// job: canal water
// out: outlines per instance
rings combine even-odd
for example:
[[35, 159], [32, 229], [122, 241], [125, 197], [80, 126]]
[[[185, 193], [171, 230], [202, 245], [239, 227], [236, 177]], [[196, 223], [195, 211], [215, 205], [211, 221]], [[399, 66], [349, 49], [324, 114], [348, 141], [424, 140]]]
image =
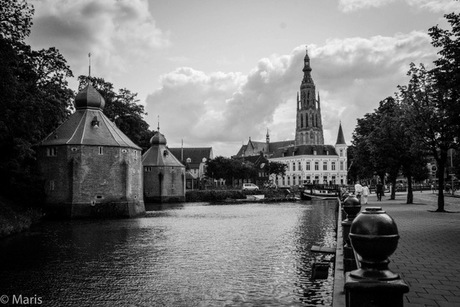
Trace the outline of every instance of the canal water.
[[214, 205], [206, 203], [190, 203], [150, 208], [145, 217], [135, 219], [92, 221], [87, 220], [50, 222], [44, 223], [23, 234], [0, 240], [0, 295], [6, 295], [10, 301], [20, 295], [42, 302], [42, 306], [330, 306], [332, 302], [332, 264], [328, 279], [310, 280], [312, 263], [322, 257], [309, 252], [312, 245], [335, 245], [335, 202], [320, 201], [265, 204], [253, 203], [226, 205]]

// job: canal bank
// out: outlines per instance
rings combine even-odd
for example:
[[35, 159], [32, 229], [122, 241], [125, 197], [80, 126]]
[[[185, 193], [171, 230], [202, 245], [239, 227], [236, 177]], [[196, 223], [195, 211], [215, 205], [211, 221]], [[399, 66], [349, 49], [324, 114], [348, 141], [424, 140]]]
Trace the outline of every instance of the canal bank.
[[34, 208], [24, 208], [0, 196], [0, 239], [28, 230], [29, 230], [32, 225], [38, 223], [42, 217], [42, 213], [40, 209]]
[[[393, 272], [398, 273], [411, 289], [404, 296], [404, 307], [410, 307], [431, 306], [452, 307], [460, 305], [460, 265], [457, 258], [460, 253], [460, 199], [447, 195], [445, 199], [446, 204], [445, 209], [450, 212], [443, 213], [431, 212], [437, 209], [437, 194], [426, 192], [414, 192], [414, 204], [406, 204], [406, 193], [397, 193], [394, 201], [385, 196], [382, 201], [378, 201], [374, 193], [370, 196], [368, 205], [362, 207], [379, 206], [394, 219], [398, 227], [400, 238], [397, 249], [390, 257], [390, 268]], [[334, 307], [345, 306], [345, 297], [343, 291], [343, 285], [337, 284], [343, 274], [336, 264], [336, 272], [339, 276], [335, 281], [336, 285], [334, 289]]]

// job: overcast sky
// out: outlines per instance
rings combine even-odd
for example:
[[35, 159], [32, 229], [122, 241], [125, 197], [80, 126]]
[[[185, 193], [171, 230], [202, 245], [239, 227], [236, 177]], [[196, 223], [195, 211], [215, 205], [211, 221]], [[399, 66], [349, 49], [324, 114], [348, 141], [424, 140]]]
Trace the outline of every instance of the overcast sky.
[[[443, 15], [460, 9], [460, 2], [451, 0], [172, 0], [36, 0], [31, 2], [35, 8], [34, 25], [28, 42], [35, 49], [55, 47], [63, 54], [76, 77], [88, 74], [88, 52], [92, 54], [92, 76], [100, 77], [114, 84], [115, 89], [125, 88], [137, 93], [148, 114], [146, 120], [155, 131], [160, 116], [160, 129], [166, 138], [170, 147], [179, 147], [182, 139], [185, 146], [212, 146], [215, 155], [233, 156], [248, 139], [264, 141], [268, 128], [272, 142], [293, 139], [295, 132], [296, 96], [303, 74], [303, 58], [307, 47], [311, 58], [312, 76], [321, 97], [325, 144], [335, 144], [339, 122], [341, 121], [348, 145], [358, 119], [377, 108], [380, 101], [397, 91], [397, 86], [407, 83], [406, 73], [411, 62], [431, 65], [436, 56], [436, 51], [431, 45], [427, 29], [437, 24], [448, 29]], [[75, 79], [69, 81], [75, 91], [78, 87]]]

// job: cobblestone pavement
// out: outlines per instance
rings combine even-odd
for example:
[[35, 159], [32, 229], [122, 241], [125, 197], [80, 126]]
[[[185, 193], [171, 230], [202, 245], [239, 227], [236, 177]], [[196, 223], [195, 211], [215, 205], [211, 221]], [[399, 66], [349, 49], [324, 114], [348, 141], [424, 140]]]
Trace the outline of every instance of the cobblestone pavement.
[[375, 194], [371, 195], [367, 206], [380, 206], [394, 219], [398, 227], [400, 238], [397, 249], [390, 259], [390, 269], [394, 272], [399, 273], [410, 288], [410, 292], [404, 295], [404, 307], [427, 306], [454, 307], [460, 306], [460, 198], [445, 196], [445, 209], [450, 213], [443, 213], [429, 212], [437, 209], [437, 195], [427, 191], [422, 192], [414, 192], [414, 204], [406, 204], [406, 193], [398, 193], [395, 200], [388, 200], [389, 196], [384, 197], [382, 201], [377, 201]]

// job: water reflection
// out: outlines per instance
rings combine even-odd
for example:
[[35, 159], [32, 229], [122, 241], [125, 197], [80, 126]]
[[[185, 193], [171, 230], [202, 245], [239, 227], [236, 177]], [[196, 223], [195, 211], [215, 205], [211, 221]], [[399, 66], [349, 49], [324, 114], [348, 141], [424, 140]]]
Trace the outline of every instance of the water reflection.
[[134, 305], [143, 306], [237, 306], [245, 305], [300, 306], [331, 305], [332, 275], [326, 280], [311, 281], [311, 264], [315, 257], [309, 252], [312, 245], [334, 245], [334, 203], [318, 202], [302, 203], [225, 205], [193, 204], [154, 208], [143, 218], [127, 220], [51, 222], [40, 226], [32, 232], [0, 241], [0, 289], [7, 294], [37, 295], [43, 297], [44, 306], [79, 306], [83, 305], [116, 306]]

